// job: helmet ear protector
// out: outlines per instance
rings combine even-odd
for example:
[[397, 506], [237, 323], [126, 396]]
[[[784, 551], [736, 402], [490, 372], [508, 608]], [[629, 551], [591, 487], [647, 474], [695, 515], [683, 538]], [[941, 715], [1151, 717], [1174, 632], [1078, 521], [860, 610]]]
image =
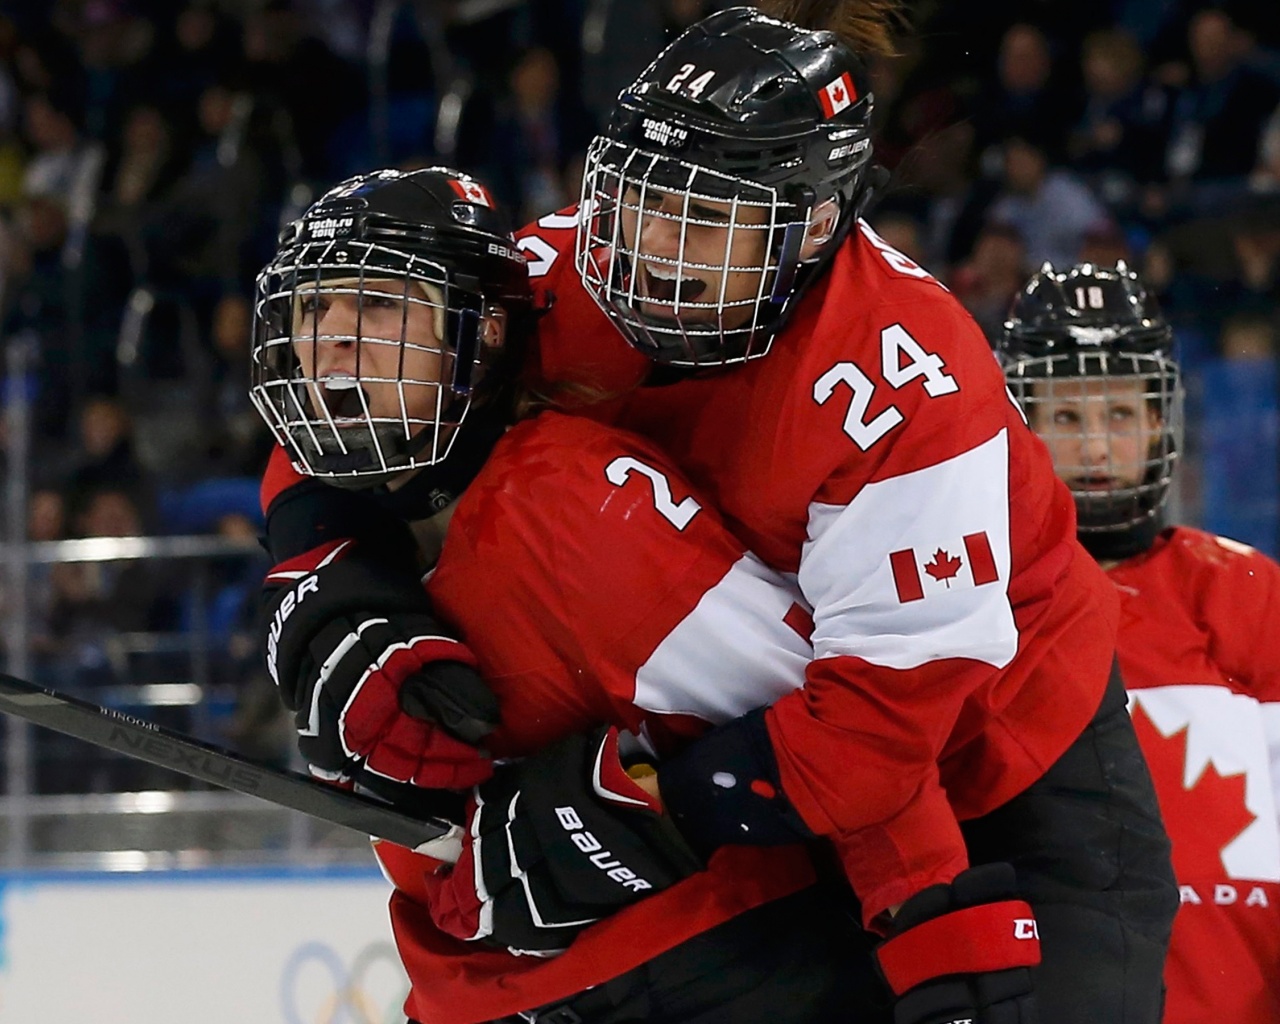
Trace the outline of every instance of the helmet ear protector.
[[1167, 500], [1182, 441], [1182, 389], [1179, 367], [1172, 353], [1172, 330], [1136, 275], [1122, 262], [1113, 268], [1081, 264], [1059, 273], [1048, 264], [1033, 276], [1014, 302], [997, 350], [1011, 391], [1054, 456], [1056, 470], [1073, 491], [1080, 534], [1121, 534], [1159, 520]]
[[466, 175], [443, 167], [407, 173], [384, 171], [352, 178], [331, 190], [283, 232], [277, 254], [258, 276], [254, 316], [251, 398], [299, 471], [340, 486], [363, 488], [383, 484], [405, 472], [444, 461], [488, 373], [509, 340], [508, 319], [532, 308], [525, 261], [486, 189]]
[[686, 368], [732, 364], [763, 356], [809, 282], [854, 223], [867, 198], [871, 163], [869, 78], [860, 60], [833, 33], [807, 31], [743, 7], [707, 17], [675, 40], [619, 98], [608, 127], [590, 146], [585, 168], [576, 262], [585, 287], [631, 344], [658, 362]]

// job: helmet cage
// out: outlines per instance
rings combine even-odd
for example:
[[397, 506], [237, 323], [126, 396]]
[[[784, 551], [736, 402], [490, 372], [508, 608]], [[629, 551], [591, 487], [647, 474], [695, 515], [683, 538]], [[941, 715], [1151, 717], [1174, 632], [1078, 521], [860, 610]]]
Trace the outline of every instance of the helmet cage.
[[[588, 147], [575, 261], [585, 287], [630, 343], [654, 361], [679, 367], [702, 368], [741, 363], [765, 355], [805, 291], [847, 235], [870, 194], [872, 89], [862, 60], [833, 33], [803, 29], [745, 6], [709, 15], [672, 41], [619, 97], [600, 136]], [[830, 228], [800, 263], [815, 209], [830, 210], [835, 208]], [[646, 253], [645, 227], [658, 218], [674, 221], [678, 232], [656, 233], [662, 243]], [[646, 204], [641, 200], [660, 191], [673, 198]], [[698, 208], [710, 206], [728, 217], [706, 217]], [[724, 237], [707, 236], [708, 221], [724, 232]], [[654, 287], [653, 268], [668, 281]], [[683, 272], [706, 287], [683, 282]], [[764, 244], [744, 244], [753, 235]]]
[[[588, 291], [632, 345], [659, 363], [698, 368], [742, 363], [766, 354], [781, 321], [796, 297], [801, 248], [813, 212], [813, 192], [805, 187], [787, 191], [666, 155], [654, 153], [605, 137], [596, 138], [587, 154], [577, 238], [577, 268]], [[673, 252], [649, 253], [642, 246], [654, 221], [671, 221], [679, 237]], [[689, 252], [689, 229], [723, 231], [723, 242], [715, 246], [716, 257], [696, 259]], [[731, 275], [751, 275], [752, 286], [730, 295]], [[695, 294], [682, 298], [683, 284], [689, 278], [704, 284]], [[652, 269], [671, 275], [674, 285], [656, 285]], [[743, 239], [760, 238], [759, 246]], [[673, 197], [679, 209], [669, 208]]]
[[[1031, 426], [1050, 447], [1057, 474], [1068, 484], [1076, 504], [1079, 533], [1111, 533], [1128, 530], [1154, 519], [1165, 505], [1181, 448], [1183, 429], [1183, 393], [1177, 361], [1126, 334], [1115, 348], [1078, 348], [1070, 352], [1020, 336], [1020, 355], [1006, 356], [1004, 370], [1012, 394], [1024, 411]], [[1146, 430], [1149, 413], [1156, 417], [1145, 450], [1122, 451], [1130, 432]], [[1105, 403], [1105, 429], [1091, 432], [1086, 409], [1090, 403]], [[1134, 422], [1127, 422], [1124, 399], [1132, 396], [1141, 406]], [[1137, 382], [1142, 386], [1136, 391], [1123, 387], [1120, 382]], [[1099, 439], [1106, 447], [1100, 461], [1096, 454]]]
[[[336, 485], [370, 487], [404, 473], [445, 459], [469, 408], [473, 386], [482, 370], [481, 319], [485, 306], [481, 293], [459, 286], [442, 264], [388, 245], [351, 239], [287, 246], [257, 278], [251, 399], [279, 442], [304, 472]], [[354, 334], [320, 333], [321, 316], [306, 312], [321, 300], [351, 296], [355, 307]], [[399, 336], [385, 337], [365, 331], [366, 309], [389, 300], [400, 304]], [[319, 373], [321, 346], [354, 345], [354, 372]], [[424, 331], [415, 309], [427, 310], [432, 330]], [[394, 364], [374, 353], [385, 347], [395, 348]]]

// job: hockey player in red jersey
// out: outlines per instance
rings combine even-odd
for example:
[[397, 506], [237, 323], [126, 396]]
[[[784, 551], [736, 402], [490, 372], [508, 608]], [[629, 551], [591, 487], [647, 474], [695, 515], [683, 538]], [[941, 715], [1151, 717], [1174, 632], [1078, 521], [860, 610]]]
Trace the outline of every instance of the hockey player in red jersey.
[[[621, 397], [596, 415], [612, 415], [664, 447], [763, 562], [798, 588], [796, 621], [813, 640], [803, 686], [733, 720], [658, 764], [660, 798], [695, 850], [829, 838], [873, 928], [887, 935], [877, 959], [897, 996], [896, 1022], [1028, 1021], [1036, 1011], [1025, 968], [1034, 962], [1041, 1021], [1156, 1021], [1162, 963], [1176, 898], [1166, 840], [1112, 662], [1116, 595], [1076, 543], [1073, 503], [1013, 405], [980, 333], [945, 290], [857, 219], [870, 188], [869, 91], [863, 64], [840, 40], [737, 9], [708, 19], [675, 42], [620, 99], [613, 123], [589, 153], [583, 208], [542, 219], [518, 243], [555, 302], [540, 324], [543, 374]], [[434, 893], [458, 912], [432, 921], [461, 940], [526, 935], [538, 926], [537, 900], [511, 886], [529, 860], [492, 841], [465, 869], [434, 876]], [[471, 808], [472, 836], [515, 836], [532, 845], [542, 892], [572, 894], [598, 878], [589, 858], [551, 855], [540, 845], [557, 837], [514, 792], [502, 827], [490, 833], [493, 803]], [[712, 700], [722, 684], [702, 660], [692, 659], [680, 699], [652, 710], [679, 712], [687, 699]], [[553, 777], [543, 777], [538, 799], [554, 809]]]
[[[861, 61], [842, 40], [737, 8], [705, 19], [672, 44], [619, 99], [607, 130], [589, 149], [581, 207], [544, 218], [519, 239], [542, 288], [556, 298], [539, 328], [541, 370], [623, 397], [600, 412], [658, 442], [725, 516], [730, 528], [771, 568], [793, 576], [812, 614], [814, 655], [804, 687], [719, 729], [659, 767], [658, 785], [667, 808], [696, 849], [800, 835], [829, 838], [873, 928], [889, 935], [880, 954], [902, 1021], [1030, 1020], [1026, 993], [1005, 982], [1020, 953], [1002, 937], [1038, 930], [1044, 956], [1035, 978], [1042, 1021], [1157, 1021], [1162, 965], [1176, 898], [1165, 837], [1113, 664], [1116, 594], [1076, 542], [1074, 507], [1040, 442], [1026, 429], [981, 333], [947, 290], [858, 219], [872, 185], [869, 82]], [[1017, 881], [1006, 889], [991, 874], [998, 863], [1012, 864]], [[842, 14], [856, 4], [792, 5]], [[1035, 909], [1034, 921], [1015, 907], [1021, 898]]]
[[1076, 498], [1080, 540], [1107, 571], [1123, 602], [1118, 649], [1133, 715], [1173, 844], [1173, 863], [1182, 896], [1166, 968], [1165, 1024], [1268, 1024], [1280, 1019], [1280, 837], [1272, 778], [1280, 759], [1280, 566], [1254, 549], [1186, 527], [1165, 525], [1165, 508], [1180, 443], [1179, 382], [1170, 329], [1132, 271], [1085, 264], [1060, 273], [1045, 267], [1017, 298], [1000, 348], [1008, 380]]
[[[397, 887], [390, 906], [398, 947], [413, 984], [406, 1011], [422, 1024], [467, 1024], [498, 1019], [703, 1021], [764, 1016], [771, 1021], [883, 1021], [887, 1001], [845, 886], [821, 883], [805, 846], [727, 847], [703, 860], [690, 851], [651, 797], [622, 771], [623, 743], [650, 763], [702, 733], [802, 685], [811, 651], [800, 590], [747, 552], [652, 443], [587, 419], [547, 411], [513, 426], [510, 367], [530, 326], [526, 270], [483, 186], [457, 171], [430, 170], [361, 176], [332, 189], [291, 228], [259, 280], [254, 347], [256, 403], [304, 478], [278, 457], [264, 483], [269, 545], [279, 564], [271, 571], [267, 664], [297, 722], [300, 747], [316, 775], [467, 823], [468, 828], [417, 853], [380, 842], [377, 854]], [[509, 856], [484, 908], [460, 899], [452, 879], [470, 859], [488, 865]], [[581, 859], [591, 878], [561, 894], [539, 862]], [[479, 782], [467, 812], [454, 792]]]

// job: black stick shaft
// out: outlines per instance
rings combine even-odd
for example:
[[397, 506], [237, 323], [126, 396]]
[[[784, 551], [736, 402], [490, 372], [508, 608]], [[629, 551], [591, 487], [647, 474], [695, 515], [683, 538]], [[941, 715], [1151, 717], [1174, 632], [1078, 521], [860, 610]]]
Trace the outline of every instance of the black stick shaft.
[[386, 805], [290, 771], [256, 763], [232, 752], [113, 709], [109, 709], [0, 673], [0, 711], [113, 751], [228, 789], [248, 795], [411, 848], [448, 836], [456, 827], [444, 819], [416, 819]]

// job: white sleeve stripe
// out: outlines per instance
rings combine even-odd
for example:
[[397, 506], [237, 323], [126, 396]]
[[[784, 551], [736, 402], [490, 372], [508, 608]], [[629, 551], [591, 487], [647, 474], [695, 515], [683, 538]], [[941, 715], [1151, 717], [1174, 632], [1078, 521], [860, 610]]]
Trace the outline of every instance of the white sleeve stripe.
[[704, 594], [694, 609], [666, 636], [636, 673], [634, 702], [640, 708], [662, 714], [690, 714], [714, 723], [724, 722], [760, 707], [803, 685], [805, 668], [814, 655], [807, 637], [800, 636], [785, 620], [794, 605], [807, 613], [809, 608], [794, 579], [774, 571], [749, 552], [741, 557], [718, 583]]
[[808, 539], [802, 551], [798, 583], [814, 610], [813, 657], [855, 656], [877, 666], [905, 670], [947, 658], [968, 658], [1003, 668], [1017, 652], [1018, 635], [1007, 593], [1011, 569], [1008, 496], [1008, 434], [1002, 429], [992, 440], [933, 466], [868, 484], [846, 505], [814, 503], [809, 510]]

